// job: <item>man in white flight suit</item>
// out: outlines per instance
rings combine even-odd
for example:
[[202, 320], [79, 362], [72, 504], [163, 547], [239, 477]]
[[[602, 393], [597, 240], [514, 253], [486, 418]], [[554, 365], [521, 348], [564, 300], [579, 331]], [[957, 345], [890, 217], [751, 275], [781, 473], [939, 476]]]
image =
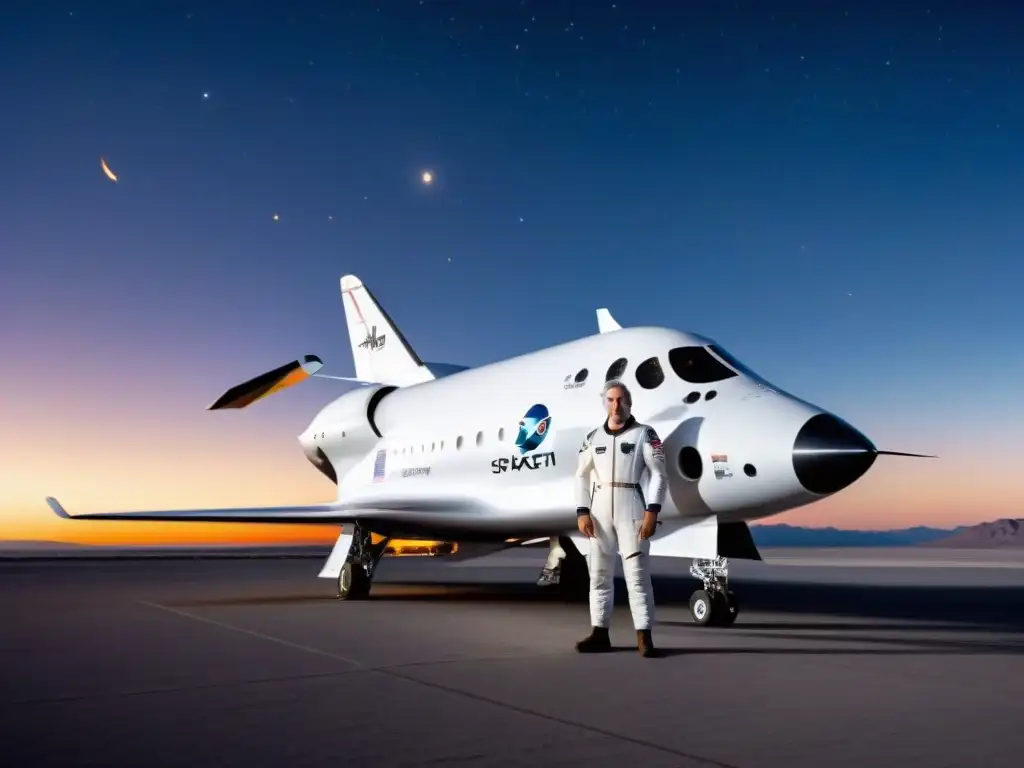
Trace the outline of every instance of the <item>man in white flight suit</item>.
[[[590, 606], [592, 634], [575, 645], [580, 653], [610, 651], [609, 629], [613, 607], [614, 570], [616, 549], [622, 558], [624, 574], [639, 653], [645, 657], [657, 656], [650, 633], [655, 609], [649, 566], [650, 539], [653, 535], [666, 490], [666, 479], [664, 453], [660, 440], [652, 427], [637, 422], [631, 414], [632, 396], [622, 381], [612, 380], [605, 384], [602, 394], [608, 417], [603, 426], [589, 433], [580, 450], [577, 472], [577, 513], [579, 530], [589, 538]], [[646, 469], [650, 477], [646, 495], [640, 481]]]

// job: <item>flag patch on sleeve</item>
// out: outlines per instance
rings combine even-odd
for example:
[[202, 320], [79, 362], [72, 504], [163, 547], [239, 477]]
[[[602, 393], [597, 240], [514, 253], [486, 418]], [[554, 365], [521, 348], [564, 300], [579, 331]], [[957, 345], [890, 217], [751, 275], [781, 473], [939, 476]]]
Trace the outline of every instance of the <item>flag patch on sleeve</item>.
[[664, 459], [664, 451], [662, 443], [656, 433], [653, 429], [649, 429], [648, 439], [654, 456], [655, 458]]

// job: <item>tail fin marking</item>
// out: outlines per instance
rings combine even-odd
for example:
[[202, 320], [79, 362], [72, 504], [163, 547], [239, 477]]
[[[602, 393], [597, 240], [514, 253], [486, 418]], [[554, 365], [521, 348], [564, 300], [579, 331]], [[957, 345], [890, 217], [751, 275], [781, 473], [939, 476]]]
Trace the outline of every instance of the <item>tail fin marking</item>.
[[376, 382], [398, 386], [406, 386], [435, 379], [433, 375], [374, 296], [358, 277], [347, 274], [339, 280], [357, 380]]

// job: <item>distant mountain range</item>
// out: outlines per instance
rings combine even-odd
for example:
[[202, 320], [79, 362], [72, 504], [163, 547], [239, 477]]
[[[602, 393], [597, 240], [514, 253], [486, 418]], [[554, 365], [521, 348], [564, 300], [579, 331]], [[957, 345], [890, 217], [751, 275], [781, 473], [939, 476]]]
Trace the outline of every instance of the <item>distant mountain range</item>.
[[1021, 519], [1000, 519], [995, 521], [959, 529], [947, 538], [926, 542], [924, 546], [967, 549], [978, 549], [1020, 547], [1024, 547], [1024, 526]]
[[327, 554], [331, 548], [331, 544], [321, 545], [260, 544], [194, 545], [185, 544], [173, 545], [96, 545], [49, 541], [27, 540], [0, 540], [0, 557], [15, 558], [46, 558], [68, 556], [76, 557], [161, 556], [245, 556], [257, 555], [284, 556], [300, 556], [310, 554]]
[[964, 527], [944, 529], [919, 526], [904, 529], [875, 531], [837, 529], [832, 527], [820, 528], [808, 528], [792, 526], [785, 524], [750, 525], [751, 533], [758, 547], [901, 547], [929, 544], [945, 539], [968, 529]]
[[750, 525], [752, 535], [758, 547], [898, 547], [919, 546], [968, 549], [1006, 547], [1024, 547], [1024, 527], [1021, 520], [1011, 519], [1002, 519], [972, 526], [961, 526], [950, 529], [943, 529], [920, 526], [903, 529], [876, 531], [846, 530], [834, 528], [804, 528], [782, 524]]

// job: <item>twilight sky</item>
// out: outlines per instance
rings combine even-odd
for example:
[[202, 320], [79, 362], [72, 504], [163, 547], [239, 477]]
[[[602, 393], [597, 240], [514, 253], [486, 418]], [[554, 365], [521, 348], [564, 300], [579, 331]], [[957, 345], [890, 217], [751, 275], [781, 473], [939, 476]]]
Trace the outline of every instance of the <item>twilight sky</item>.
[[[1019, 35], [1024, 12], [1011, 3], [771, 3], [519, 2], [194, 3], [105, 4], [109, 11], [41, 0], [0, 9], [0, 136], [5, 172], [0, 187], [0, 537], [89, 541], [326, 540], [336, 531], [69, 523], [53, 518], [42, 499], [55, 494], [73, 512], [131, 508], [296, 503], [331, 498], [333, 487], [304, 459], [296, 439], [317, 409], [342, 391], [336, 382], [317, 379], [240, 412], [203, 411], [225, 388], [308, 352], [322, 356], [327, 374], [353, 375], [337, 279], [349, 271], [364, 279], [425, 359], [477, 365], [596, 332], [595, 307], [608, 306], [623, 325], [667, 325], [710, 335], [767, 379], [846, 418], [884, 449], [939, 453], [940, 461], [884, 458], [846, 493], [771, 521], [856, 528], [962, 524], [1022, 514], [1024, 439], [1021, 279], [1024, 274], [1024, 51]], [[116, 185], [102, 174], [101, 155], [120, 178]]]

